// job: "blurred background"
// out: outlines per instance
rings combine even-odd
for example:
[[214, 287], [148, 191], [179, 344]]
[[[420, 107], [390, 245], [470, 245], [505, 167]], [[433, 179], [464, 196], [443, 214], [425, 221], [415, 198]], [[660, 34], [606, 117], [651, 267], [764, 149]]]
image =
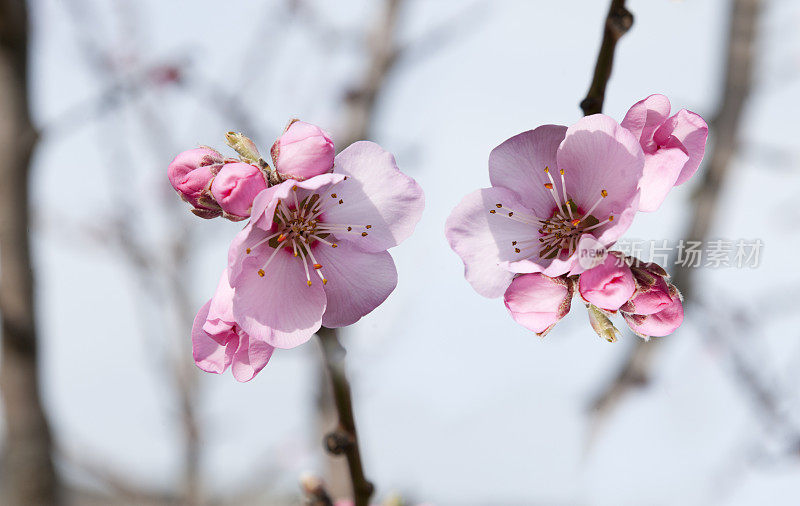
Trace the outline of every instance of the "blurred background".
[[306, 471], [321, 476], [338, 498], [348, 494], [344, 462], [325, 457], [320, 440], [333, 425], [317, 342], [277, 354], [250, 384], [196, 370], [190, 351], [190, 320], [216, 287], [230, 241], [242, 225], [193, 217], [168, 184], [165, 167], [178, 152], [203, 144], [223, 149], [225, 131], [243, 131], [265, 152], [293, 116], [331, 130], [339, 148], [364, 137], [382, 144], [426, 190], [427, 207], [414, 236], [392, 251], [399, 271], [399, 286], [386, 303], [342, 334], [366, 474], [377, 485], [375, 499], [446, 505], [791, 505], [800, 504], [800, 319], [795, 307], [798, 290], [800, 159], [796, 118], [800, 110], [800, 4], [791, 0], [628, 0], [636, 22], [619, 43], [603, 111], [620, 121], [631, 104], [655, 92], [707, 119], [712, 129], [704, 163], [692, 181], [675, 189], [658, 212], [639, 215], [626, 237], [644, 240], [762, 241], [757, 267], [671, 269], [686, 298], [687, 319], [675, 335], [646, 344], [630, 333], [612, 345], [594, 335], [580, 304], [543, 340], [511, 321], [501, 301], [480, 298], [463, 279], [463, 266], [443, 238], [444, 220], [463, 195], [488, 184], [487, 160], [490, 149], [514, 134], [548, 123], [574, 124], [592, 75], [608, 8], [607, 1], [481, 0], [228, 0], [0, 0], [0, 242], [3, 342], [0, 380], [4, 434], [0, 496], [7, 504], [302, 504], [298, 478]]

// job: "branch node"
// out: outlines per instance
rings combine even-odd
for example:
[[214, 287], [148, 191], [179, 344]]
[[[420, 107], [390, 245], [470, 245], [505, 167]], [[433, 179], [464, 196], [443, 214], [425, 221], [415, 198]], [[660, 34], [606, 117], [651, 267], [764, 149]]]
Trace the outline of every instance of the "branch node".
[[355, 440], [352, 435], [340, 429], [338, 429], [327, 434], [324, 439], [324, 446], [328, 452], [334, 455], [340, 455], [344, 454], [351, 449], [355, 443]]

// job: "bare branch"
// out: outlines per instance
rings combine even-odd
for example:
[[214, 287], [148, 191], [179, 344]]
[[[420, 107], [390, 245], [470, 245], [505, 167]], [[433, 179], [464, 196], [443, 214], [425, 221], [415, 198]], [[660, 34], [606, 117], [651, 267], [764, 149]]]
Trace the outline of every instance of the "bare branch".
[[355, 506], [367, 506], [375, 488], [365, 477], [358, 443], [353, 411], [350, 386], [345, 374], [344, 365], [345, 350], [339, 341], [335, 331], [323, 327], [318, 333], [320, 343], [328, 375], [332, 386], [334, 403], [338, 414], [338, 427], [326, 437], [326, 446], [329, 452], [335, 455], [345, 454], [348, 463]]
[[615, 49], [618, 41], [631, 27], [634, 21], [633, 16], [625, 7], [625, 0], [612, 0], [606, 20], [604, 30], [604, 34], [595, 67], [592, 82], [585, 98], [581, 101], [580, 106], [585, 115], [600, 113], [604, 104], [606, 86], [611, 74]]

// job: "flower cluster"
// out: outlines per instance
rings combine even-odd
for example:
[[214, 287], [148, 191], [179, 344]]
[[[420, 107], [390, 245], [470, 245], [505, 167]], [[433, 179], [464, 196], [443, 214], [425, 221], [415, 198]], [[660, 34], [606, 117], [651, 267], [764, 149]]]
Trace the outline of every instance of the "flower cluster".
[[635, 104], [620, 123], [602, 113], [585, 117], [572, 126], [545, 125], [510, 138], [491, 151], [489, 163], [490, 186], [466, 196], [447, 219], [446, 238], [465, 264], [465, 278], [479, 294], [492, 298], [502, 296], [514, 320], [543, 337], [569, 311], [573, 295], [578, 292], [589, 309], [590, 322], [598, 334], [613, 342], [618, 332], [607, 316], [619, 312], [633, 331], [643, 337], [668, 335], [682, 323], [683, 311], [680, 295], [662, 267], [608, 251], [629, 227], [638, 211], [648, 212], [657, 210], [672, 187], [682, 184], [695, 173], [703, 157], [708, 129], [701, 116], [683, 109], [670, 117], [670, 102], [663, 95], [653, 95]]
[[230, 366], [236, 380], [249, 381], [267, 364], [275, 348], [291, 348], [306, 342], [321, 326], [338, 327], [352, 324], [381, 304], [396, 287], [397, 275], [389, 250], [411, 235], [425, 204], [422, 190], [413, 179], [399, 171], [393, 156], [375, 143], [364, 141], [353, 143], [336, 156], [332, 139], [318, 127], [294, 120], [271, 148], [273, 167], [261, 158], [253, 142], [240, 134], [228, 133], [227, 142], [241, 157], [229, 160], [205, 146], [179, 154], [169, 167], [169, 179], [182, 198], [193, 205], [192, 212], [207, 219], [221, 215], [235, 221], [250, 219], [230, 245], [227, 264], [213, 298], [197, 313], [192, 330], [193, 352], [196, 364], [207, 372], [222, 373]]

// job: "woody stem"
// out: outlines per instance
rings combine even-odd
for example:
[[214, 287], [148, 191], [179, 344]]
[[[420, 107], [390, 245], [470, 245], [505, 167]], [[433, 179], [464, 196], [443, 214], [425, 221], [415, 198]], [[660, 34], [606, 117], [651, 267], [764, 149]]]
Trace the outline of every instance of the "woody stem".
[[357, 437], [354, 418], [350, 385], [346, 377], [344, 360], [346, 352], [334, 331], [323, 327], [318, 333], [319, 339], [328, 376], [332, 387], [334, 400], [339, 422], [337, 428], [328, 434], [325, 439], [325, 445], [328, 452], [334, 455], [344, 454], [347, 459], [355, 506], [367, 506], [374, 489], [372, 483], [367, 480], [364, 473]]

